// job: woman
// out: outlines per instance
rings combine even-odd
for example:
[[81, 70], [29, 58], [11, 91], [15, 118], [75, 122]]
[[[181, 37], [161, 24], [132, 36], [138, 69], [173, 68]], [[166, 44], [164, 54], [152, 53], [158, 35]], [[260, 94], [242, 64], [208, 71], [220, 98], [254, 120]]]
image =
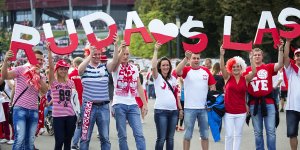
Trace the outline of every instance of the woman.
[[219, 72], [221, 72], [220, 63], [217, 62], [213, 65], [212, 70], [212, 74], [217, 82], [216, 85], [216, 90], [219, 92], [224, 93], [223, 90], [224, 85], [224, 83], [225, 85], [224, 80], [221, 73]]
[[71, 150], [71, 140], [73, 136], [75, 130], [76, 124], [77, 119], [71, 103], [72, 89], [75, 89], [74, 82], [68, 78], [69, 64], [63, 60], [59, 60], [56, 64], [54, 70], [54, 66], [51, 51], [48, 45], [48, 50], [49, 72], [49, 83], [52, 95], [53, 106], [52, 111], [53, 120], [53, 124], [55, 139], [55, 150], [61, 150], [63, 146], [65, 150]]
[[225, 101], [224, 99], [225, 107], [225, 114], [224, 118], [225, 128], [225, 150], [239, 150], [241, 141], [243, 124], [244, 124], [247, 112], [249, 112], [249, 109], [246, 103], [246, 93], [248, 84], [252, 79], [256, 73], [256, 68], [252, 59], [253, 57], [251, 52], [249, 55], [252, 70], [253, 71], [246, 76], [242, 76], [243, 71], [245, 71], [246, 67], [245, 61], [240, 57], [236, 56], [228, 60], [226, 64], [226, 69], [224, 63], [224, 57], [225, 51], [221, 45], [220, 52], [220, 65], [224, 80], [225, 80]]
[[155, 148], [157, 150], [163, 150], [164, 143], [166, 140], [166, 150], [174, 150], [174, 135], [178, 118], [178, 112], [181, 120], [183, 116], [183, 111], [179, 100], [175, 98], [174, 90], [177, 86], [177, 82], [175, 78], [171, 74], [172, 68], [171, 63], [169, 59], [165, 57], [161, 58], [157, 63], [157, 52], [161, 45], [156, 42], [152, 62], [152, 73], [154, 80], [155, 94], [156, 92], [156, 99], [154, 107], [154, 118], [156, 126], [157, 134], [157, 138]]

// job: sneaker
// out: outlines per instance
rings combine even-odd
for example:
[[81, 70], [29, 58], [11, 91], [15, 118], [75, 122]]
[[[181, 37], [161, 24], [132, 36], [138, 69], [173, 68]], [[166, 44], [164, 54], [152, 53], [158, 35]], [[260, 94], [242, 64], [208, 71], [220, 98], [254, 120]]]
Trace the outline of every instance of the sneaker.
[[3, 138], [0, 142], [1, 144], [6, 143], [10, 140], [4, 139]]
[[79, 150], [79, 146], [75, 145], [74, 145], [70, 148], [73, 150]]
[[11, 140], [6, 143], [10, 145], [14, 144], [14, 140]]

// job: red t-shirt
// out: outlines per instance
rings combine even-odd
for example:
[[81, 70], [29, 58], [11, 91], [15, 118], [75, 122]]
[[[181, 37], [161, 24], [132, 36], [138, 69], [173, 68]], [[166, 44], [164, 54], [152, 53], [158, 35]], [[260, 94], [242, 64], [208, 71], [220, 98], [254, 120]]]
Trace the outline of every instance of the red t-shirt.
[[81, 79], [78, 73], [78, 69], [76, 68], [68, 75], [69, 79], [73, 80], [74, 84], [75, 84], [75, 88], [78, 93], [78, 97], [80, 105], [81, 107], [82, 103], [82, 98], [83, 88], [82, 84]]
[[244, 76], [241, 76], [241, 77], [238, 83], [236, 81], [234, 77], [235, 76], [230, 76], [230, 77], [225, 86], [225, 101], [224, 99], [225, 105], [225, 110], [227, 113], [234, 114], [239, 114], [246, 113], [246, 98], [245, 100], [247, 89], [246, 80]]
[[[266, 96], [271, 93], [273, 89], [272, 82], [272, 76], [277, 74], [278, 73], [274, 71], [274, 68], [275, 64], [273, 63], [269, 63], [271, 64], [262, 64], [261, 66], [257, 67], [256, 68], [257, 72], [255, 76], [252, 80], [248, 85], [248, 93], [253, 96], [257, 97]], [[271, 98], [266, 98], [266, 104], [274, 104], [274, 100]], [[252, 67], [248, 67], [243, 75], [245, 76], [246, 75], [250, 73], [252, 69], [250, 68]], [[253, 105], [255, 104], [255, 101], [251, 100], [253, 101], [250, 101], [250, 104]]]

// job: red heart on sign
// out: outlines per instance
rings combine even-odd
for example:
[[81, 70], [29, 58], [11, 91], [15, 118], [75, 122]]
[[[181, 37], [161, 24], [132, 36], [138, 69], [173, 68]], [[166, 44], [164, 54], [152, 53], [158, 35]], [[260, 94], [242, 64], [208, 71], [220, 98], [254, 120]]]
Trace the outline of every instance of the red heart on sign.
[[157, 19], [153, 19], [149, 24], [148, 27], [151, 33], [155, 39], [158, 43], [163, 44], [177, 37], [178, 33], [178, 27], [173, 23], [169, 23], [165, 25], [164, 25], [162, 21]]

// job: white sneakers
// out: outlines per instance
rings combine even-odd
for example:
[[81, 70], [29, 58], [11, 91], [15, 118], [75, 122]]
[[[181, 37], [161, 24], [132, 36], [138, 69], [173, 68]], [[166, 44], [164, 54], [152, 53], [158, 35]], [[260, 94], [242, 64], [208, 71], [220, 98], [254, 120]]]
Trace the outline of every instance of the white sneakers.
[[6, 143], [10, 145], [14, 144], [14, 140], [10, 140]]
[[10, 140], [4, 139], [3, 138], [0, 142], [1, 144], [6, 143]]
[[0, 139], [0, 144], [2, 144], [6, 143], [10, 145], [14, 144], [14, 140], [12, 140], [2, 139], [1, 141]]

